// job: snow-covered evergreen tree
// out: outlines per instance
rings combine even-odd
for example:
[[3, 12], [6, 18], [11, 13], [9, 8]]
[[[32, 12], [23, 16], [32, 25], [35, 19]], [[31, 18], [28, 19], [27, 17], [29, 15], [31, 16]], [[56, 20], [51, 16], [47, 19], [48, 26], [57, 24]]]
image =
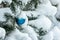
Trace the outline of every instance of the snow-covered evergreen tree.
[[59, 39], [60, 35], [60, 0], [0, 0], [0, 40], [60, 40], [60, 37]]

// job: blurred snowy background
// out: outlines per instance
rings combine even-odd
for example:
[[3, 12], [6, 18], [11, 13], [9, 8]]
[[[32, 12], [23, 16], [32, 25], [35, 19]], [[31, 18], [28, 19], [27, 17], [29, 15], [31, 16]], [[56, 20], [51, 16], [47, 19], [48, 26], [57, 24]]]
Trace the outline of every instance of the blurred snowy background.
[[0, 0], [0, 40], [60, 40], [60, 0]]

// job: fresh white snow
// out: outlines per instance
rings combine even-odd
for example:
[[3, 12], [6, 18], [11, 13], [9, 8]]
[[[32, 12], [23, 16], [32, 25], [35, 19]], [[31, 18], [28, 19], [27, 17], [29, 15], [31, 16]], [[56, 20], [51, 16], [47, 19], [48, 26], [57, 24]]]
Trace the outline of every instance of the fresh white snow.
[[27, 33], [23, 33], [21, 32], [17, 29], [13, 30], [8, 36], [6, 36], [5, 40], [32, 40], [28, 35]]
[[51, 30], [50, 32], [45, 35], [44, 35], [42, 40], [53, 40], [53, 32]]
[[29, 25], [35, 26], [37, 29], [44, 28], [42, 29], [48, 31], [52, 26], [51, 27], [52, 23], [49, 19], [49, 18], [43, 15], [41, 15], [38, 19], [30, 21], [29, 20]]
[[[13, 15], [10, 9], [11, 8], [0, 8], [0, 21], [6, 21], [6, 19], [4, 15], [6, 13], [11, 13], [9, 14]], [[7, 10], [8, 10], [8, 11], [7, 12]]]
[[53, 35], [54, 39], [52, 40], [60, 40], [60, 29], [56, 26], [55, 26], [52, 31], [53, 33]]
[[60, 0], [50, 0], [50, 1], [52, 5], [56, 5], [60, 4]]
[[32, 0], [19, 0], [23, 2], [22, 3], [26, 5], [27, 3], [31, 1]]
[[0, 27], [0, 40], [4, 40], [6, 33], [5, 29], [4, 29]]

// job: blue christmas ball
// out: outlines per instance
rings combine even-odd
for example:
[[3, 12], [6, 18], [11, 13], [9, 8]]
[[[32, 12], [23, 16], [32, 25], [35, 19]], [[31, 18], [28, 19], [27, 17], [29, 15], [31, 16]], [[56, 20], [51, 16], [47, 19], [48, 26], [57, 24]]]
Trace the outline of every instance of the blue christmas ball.
[[21, 25], [25, 23], [25, 19], [23, 18], [19, 18], [21, 19], [17, 18], [16, 21], [18, 25]]

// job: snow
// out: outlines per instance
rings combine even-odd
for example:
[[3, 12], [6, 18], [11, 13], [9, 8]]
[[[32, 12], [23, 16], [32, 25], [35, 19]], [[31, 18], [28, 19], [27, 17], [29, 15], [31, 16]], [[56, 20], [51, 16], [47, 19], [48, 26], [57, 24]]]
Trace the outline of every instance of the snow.
[[60, 20], [60, 3], [57, 7], [56, 19], [57, 18], [59, 18]]
[[[9, 14], [13, 15], [10, 9], [11, 8], [0, 8], [0, 21], [6, 21], [6, 18], [4, 16], [5, 13], [11, 13]], [[7, 12], [7, 10], [8, 10], [8, 11]]]
[[42, 3], [40, 4], [46, 4], [51, 5], [50, 1], [48, 0], [38, 0]]
[[35, 18], [37, 17], [38, 19], [38, 16], [43, 15], [50, 16], [48, 17], [55, 16], [56, 12], [57, 12], [57, 8], [53, 6], [48, 3], [49, 4], [46, 4], [42, 3], [44, 4], [40, 3], [42, 4], [38, 5], [37, 9], [34, 11], [22, 11], [30, 18], [34, 17], [32, 18], [36, 17]]
[[53, 26], [55, 27], [49, 32], [45, 35], [43, 36], [42, 40], [60, 40], [60, 30], [57, 26]]
[[22, 31], [25, 33], [29, 33], [28, 34], [31, 38], [33, 40], [38, 40], [37, 35], [37, 34], [31, 26], [27, 26], [25, 27], [24, 25], [25, 29], [24, 27]]
[[45, 4], [41, 4], [37, 6], [39, 7], [35, 10], [41, 15], [53, 16], [56, 14], [57, 10], [57, 8], [51, 5]]
[[10, 5], [12, 2], [12, 0], [0, 0], [0, 5], [2, 2], [6, 2]]
[[36, 11], [21, 11], [23, 12], [27, 15], [25, 16], [29, 16], [27, 17], [31, 18], [34, 17], [32, 18], [37, 17], [39, 16], [39, 13]]
[[35, 26], [37, 29], [44, 28], [42, 29], [48, 31], [52, 26], [51, 27], [52, 23], [49, 19], [49, 18], [43, 15], [39, 17], [39, 18], [35, 20], [29, 21], [29, 25]]
[[0, 4], [1, 4], [3, 0], [0, 0]]
[[25, 12], [29, 19], [30, 18], [37, 18], [41, 15], [44, 15], [48, 17], [54, 24], [55, 26], [57, 23], [57, 22], [55, 18], [55, 16], [57, 12], [57, 8], [51, 5], [50, 1], [49, 0], [45, 1], [46, 0], [40, 0], [41, 2], [38, 6], [36, 10], [34, 11], [25, 11]]
[[53, 40], [53, 32], [51, 30], [50, 32], [45, 35], [44, 35], [42, 40]]
[[52, 31], [53, 31], [54, 40], [60, 40], [60, 30], [56, 25]]
[[6, 36], [5, 40], [32, 40], [28, 35], [27, 33], [23, 33], [21, 32], [17, 29], [13, 30], [8, 36]]
[[27, 3], [31, 1], [32, 0], [19, 0], [23, 2], [22, 3], [26, 5]]
[[5, 29], [4, 29], [0, 27], [0, 40], [3, 40], [5, 37], [6, 32]]
[[57, 20], [58, 18], [59, 20], [56, 21], [58, 22], [57, 26], [58, 25], [60, 29], [60, 21], [59, 21], [60, 19], [60, 3], [57, 7], [57, 12], [55, 16]]
[[54, 5], [58, 5], [60, 2], [60, 0], [50, 0], [51, 4]]
[[56, 26], [54, 26], [54, 27], [50, 32], [45, 35], [44, 35], [42, 40], [60, 40], [60, 29]]
[[12, 2], [12, 0], [3, 0], [3, 2], [6, 2], [10, 5]]

